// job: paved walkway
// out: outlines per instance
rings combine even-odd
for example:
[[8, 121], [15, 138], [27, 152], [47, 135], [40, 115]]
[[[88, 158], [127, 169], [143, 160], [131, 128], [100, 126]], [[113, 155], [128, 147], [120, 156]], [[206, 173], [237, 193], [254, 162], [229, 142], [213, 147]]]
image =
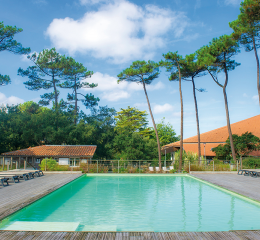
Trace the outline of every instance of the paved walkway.
[[249, 176], [240, 175], [234, 174], [196, 174], [193, 172], [192, 176], [194, 176], [201, 179], [225, 188], [256, 200], [260, 202], [260, 178], [256, 178]]
[[34, 178], [27, 181], [21, 180], [20, 183], [10, 183], [10, 186], [0, 187], [0, 220], [18, 210], [26, 206], [48, 194], [53, 191], [70, 182], [82, 175], [83, 174], [46, 174], [43, 176]]

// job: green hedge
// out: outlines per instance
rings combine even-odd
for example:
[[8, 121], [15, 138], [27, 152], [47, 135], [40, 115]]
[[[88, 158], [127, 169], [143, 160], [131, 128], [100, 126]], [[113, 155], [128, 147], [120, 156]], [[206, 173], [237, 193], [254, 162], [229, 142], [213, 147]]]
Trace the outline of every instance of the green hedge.
[[249, 157], [244, 159], [243, 158], [242, 164], [243, 162], [243, 168], [247, 168], [252, 169], [260, 168], [260, 158]]

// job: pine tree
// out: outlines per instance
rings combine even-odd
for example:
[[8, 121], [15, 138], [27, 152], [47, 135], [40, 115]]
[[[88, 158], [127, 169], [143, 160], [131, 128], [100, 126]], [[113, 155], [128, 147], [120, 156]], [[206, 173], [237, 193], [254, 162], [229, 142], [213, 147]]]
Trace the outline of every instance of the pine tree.
[[[99, 98], [95, 98], [91, 93], [85, 95], [78, 91], [83, 88], [92, 88], [97, 87], [97, 84], [85, 82], [84, 80], [91, 77], [94, 73], [92, 71], [88, 71], [86, 67], [83, 66], [83, 64], [76, 62], [73, 58], [69, 57], [65, 58], [64, 56], [61, 61], [64, 68], [62, 74], [62, 79], [65, 80], [65, 81], [58, 85], [62, 88], [72, 89], [72, 94], [68, 93], [68, 97], [67, 98], [70, 103], [74, 103], [73, 109], [74, 113], [74, 123], [76, 124], [78, 116], [78, 102], [81, 101], [86, 107], [87, 108], [91, 108], [98, 105]], [[78, 95], [80, 95], [84, 98], [80, 99], [78, 98]]]
[[[12, 52], [12, 53], [21, 55], [22, 54], [29, 54], [31, 50], [29, 49], [31, 48], [23, 48], [22, 45], [15, 40], [13, 39], [15, 34], [22, 32], [24, 30], [21, 28], [17, 28], [15, 25], [14, 27], [10, 26], [4, 26], [4, 22], [0, 22], [0, 51], [7, 51]], [[7, 75], [1, 75], [0, 73], [0, 86], [3, 86], [9, 84], [11, 81], [10, 77]]]
[[[239, 46], [236, 40], [235, 40], [230, 36], [224, 35], [218, 38], [214, 38], [208, 45], [204, 46], [197, 51], [198, 57], [198, 62], [200, 66], [205, 67], [212, 78], [217, 85], [222, 88], [223, 92], [225, 106], [227, 126], [229, 134], [231, 148], [232, 154], [234, 161], [236, 160], [236, 155], [232, 135], [232, 130], [231, 132], [229, 113], [227, 96], [226, 92], [226, 88], [228, 84], [228, 72], [235, 69], [240, 64], [230, 59], [239, 52]], [[218, 80], [217, 74], [220, 72], [224, 72], [225, 76], [225, 81], [222, 85]]]
[[56, 52], [55, 48], [49, 49], [51, 50], [46, 49], [39, 53], [38, 55], [35, 53], [28, 57], [35, 65], [27, 68], [27, 71], [20, 68], [18, 70], [18, 75], [21, 75], [23, 77], [28, 77], [30, 81], [23, 82], [29, 90], [37, 91], [41, 89], [49, 90], [47, 89], [53, 89], [53, 92], [47, 93], [41, 96], [42, 100], [39, 101], [39, 104], [45, 106], [49, 105], [52, 100], [54, 100], [54, 106], [55, 110], [58, 110], [58, 100], [59, 92], [58, 88], [64, 69], [64, 67], [61, 60], [62, 56]]
[[181, 121], [180, 140], [180, 150], [179, 167], [179, 171], [180, 173], [182, 169], [182, 165], [183, 145], [183, 105], [182, 88], [181, 83], [182, 79], [181, 68], [184, 63], [184, 60], [181, 55], [178, 54], [178, 52], [173, 52], [175, 53], [169, 52], [167, 54], [163, 54], [163, 56], [165, 59], [165, 61], [161, 61], [160, 64], [160, 66], [164, 66], [168, 72], [171, 72], [171, 74], [169, 78], [170, 81], [179, 81], [179, 90], [181, 109]]
[[232, 35], [235, 39], [239, 40], [240, 44], [244, 45], [246, 51], [249, 52], [253, 50], [255, 55], [257, 66], [257, 87], [259, 98], [259, 106], [260, 104], [260, 80], [259, 82], [260, 75], [259, 70], [260, 72], [259, 59], [257, 51], [258, 50], [256, 49], [260, 47], [260, 0], [244, 0], [241, 4], [240, 10], [240, 14], [238, 15], [238, 19], [234, 21], [229, 23], [230, 27], [235, 31]]
[[153, 116], [148, 96], [146, 89], [146, 85], [148, 85], [159, 76], [159, 65], [151, 61], [145, 62], [147, 61], [134, 61], [130, 67], [124, 70], [119, 74], [118, 75], [118, 79], [119, 77], [118, 83], [122, 81], [134, 82], [142, 84], [145, 94], [150, 114], [152, 119], [154, 130], [156, 134], [159, 162], [159, 168], [161, 172], [161, 151], [159, 138], [157, 130]]

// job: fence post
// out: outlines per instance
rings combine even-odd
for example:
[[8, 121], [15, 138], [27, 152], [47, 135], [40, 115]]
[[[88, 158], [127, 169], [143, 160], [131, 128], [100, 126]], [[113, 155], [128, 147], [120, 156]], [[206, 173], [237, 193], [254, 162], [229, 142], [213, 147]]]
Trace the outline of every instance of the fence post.
[[119, 159], [118, 161], [118, 174], [119, 172]]
[[97, 174], [98, 172], [98, 159], [97, 161]]
[[190, 172], [190, 160], [189, 162], [189, 174]]
[[18, 169], [18, 161], [16, 161], [16, 169]]
[[237, 161], [237, 172], [238, 170], [238, 159]]
[[214, 170], [214, 159], [213, 161], [213, 172]]
[[140, 173], [140, 159], [139, 161], [139, 175]]
[[9, 171], [9, 161], [7, 164], [7, 171]]
[[230, 162], [230, 172], [231, 170], [231, 160]]

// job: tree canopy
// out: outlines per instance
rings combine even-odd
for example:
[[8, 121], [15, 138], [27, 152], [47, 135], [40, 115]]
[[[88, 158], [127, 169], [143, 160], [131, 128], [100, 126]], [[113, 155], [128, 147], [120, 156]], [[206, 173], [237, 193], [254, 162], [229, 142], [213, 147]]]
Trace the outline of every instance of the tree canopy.
[[20, 68], [18, 70], [18, 75], [29, 78], [29, 80], [25, 82], [26, 88], [30, 90], [37, 91], [41, 89], [47, 90], [52, 88], [52, 92], [41, 95], [42, 101], [41, 99], [39, 103], [44, 106], [48, 106], [52, 100], [54, 100], [54, 104], [56, 111], [58, 108], [58, 97], [60, 93], [58, 89], [62, 74], [64, 70], [64, 65], [62, 61], [62, 57], [57, 51], [56, 53], [55, 47], [51, 49], [45, 49], [38, 54], [35, 53], [28, 57], [34, 64], [34, 66], [31, 66], [24, 70]]
[[[18, 28], [15, 26], [4, 26], [4, 22], [0, 22], [0, 52], [3, 51], [7, 51], [11, 52], [15, 54], [27, 54], [31, 52], [30, 48], [26, 48], [22, 47], [22, 44], [13, 39], [15, 34], [22, 32], [23, 30], [22, 28]], [[9, 84], [11, 81], [9, 75], [4, 75], [0, 74], [0, 86], [3, 86]]]
[[[235, 148], [237, 155], [241, 158], [251, 153], [252, 151], [260, 149], [260, 139], [254, 135], [250, 132], [246, 132], [240, 136], [236, 134], [233, 134], [233, 140]], [[212, 149], [212, 151], [216, 153], [216, 157], [220, 159], [222, 159], [229, 158], [231, 154], [230, 140], [229, 137], [224, 145], [220, 145]]]
[[[82, 94], [82, 93], [78, 91], [83, 88], [93, 88], [97, 87], [97, 84], [91, 83], [91, 84], [85, 81], [86, 79], [91, 77], [93, 75], [93, 71], [88, 71], [86, 67], [84, 67], [82, 63], [79, 63], [75, 61], [72, 57], [66, 57], [68, 58], [63, 57], [61, 60], [63, 68], [63, 72], [60, 76], [64, 81], [61, 83], [57, 85], [62, 88], [71, 89], [73, 93], [68, 93], [67, 100], [69, 101], [70, 107], [74, 113], [74, 123], [76, 124], [78, 116], [78, 101], [81, 101], [86, 107], [87, 108], [93, 108], [93, 107], [98, 105], [99, 98], [95, 98], [92, 94]], [[78, 96], [82, 96], [79, 99]]]
[[135, 132], [143, 136], [150, 136], [151, 134], [151, 130], [148, 126], [147, 115], [146, 111], [141, 111], [133, 107], [128, 106], [128, 108], [126, 109], [122, 109], [121, 107], [121, 111], [117, 112], [117, 116], [115, 116], [116, 122], [115, 129], [118, 133], [122, 133], [126, 131], [131, 132]]

